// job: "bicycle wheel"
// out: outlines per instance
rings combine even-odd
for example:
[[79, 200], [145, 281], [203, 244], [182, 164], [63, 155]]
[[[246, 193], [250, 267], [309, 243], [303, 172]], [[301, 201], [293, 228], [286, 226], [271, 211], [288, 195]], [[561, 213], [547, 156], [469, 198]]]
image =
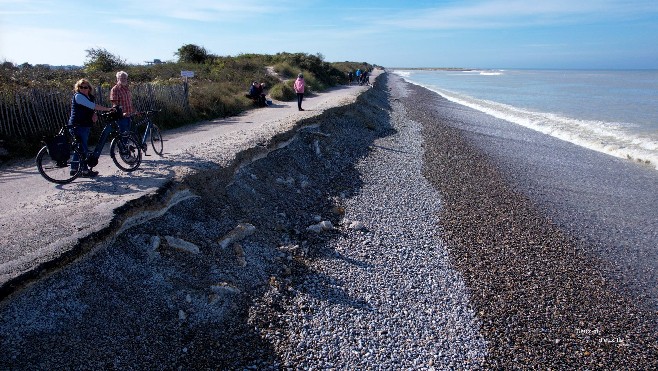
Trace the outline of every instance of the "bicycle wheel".
[[73, 147], [71, 149], [71, 155], [67, 161], [54, 161], [51, 157], [45, 145], [37, 154], [36, 161], [37, 168], [40, 174], [48, 181], [58, 184], [66, 184], [71, 182], [79, 176], [82, 172], [80, 167], [72, 171], [70, 167], [72, 155], [73, 156], [77, 154], [78, 158], [83, 158], [77, 148]]
[[153, 124], [151, 128], [150, 135], [150, 140], [153, 148], [156, 154], [162, 156], [163, 152], [163, 141], [161, 133], [159, 128], [154, 124]]
[[141, 142], [141, 137], [139, 133], [135, 130], [133, 130], [123, 133], [123, 135], [130, 135], [136, 144]]
[[125, 135], [117, 136], [112, 140], [110, 148], [110, 154], [112, 159], [116, 166], [122, 170], [129, 172], [136, 170], [140, 166], [142, 157], [142, 152], [140, 147], [132, 135], [127, 134]]

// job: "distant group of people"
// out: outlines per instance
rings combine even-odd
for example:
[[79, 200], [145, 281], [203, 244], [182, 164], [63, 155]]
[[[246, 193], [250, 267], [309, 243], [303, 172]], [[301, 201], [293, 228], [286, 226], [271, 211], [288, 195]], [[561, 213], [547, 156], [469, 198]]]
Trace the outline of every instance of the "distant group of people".
[[[111, 89], [110, 93], [110, 97], [113, 107], [106, 107], [95, 103], [96, 99], [94, 95], [92, 86], [88, 80], [83, 78], [77, 81], [74, 85], [74, 93], [72, 97], [70, 117], [68, 123], [68, 129], [79, 139], [83, 153], [88, 153], [88, 141], [92, 126], [99, 119], [95, 111], [110, 111], [115, 109], [114, 107], [120, 106], [124, 116], [117, 123], [121, 132], [130, 131], [131, 117], [134, 111], [132, 104], [132, 98], [130, 89], [128, 83], [128, 75], [125, 71], [121, 71], [116, 74], [117, 82]], [[79, 166], [83, 166], [82, 173], [82, 177], [95, 177], [99, 173], [88, 168], [85, 162], [80, 163], [80, 160], [75, 153], [71, 162], [71, 170], [72, 175], [76, 173]]]
[[354, 74], [350, 71], [348, 74], [348, 81], [350, 85], [354, 82], [355, 82], [360, 85], [364, 85], [365, 84], [370, 85], [370, 77], [368, 71], [362, 71], [359, 69], [357, 69]]

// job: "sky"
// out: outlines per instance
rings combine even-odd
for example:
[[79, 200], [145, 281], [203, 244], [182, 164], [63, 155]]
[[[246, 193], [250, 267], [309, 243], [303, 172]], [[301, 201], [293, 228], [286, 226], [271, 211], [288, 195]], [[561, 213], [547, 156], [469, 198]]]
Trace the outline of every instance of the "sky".
[[366, 62], [388, 67], [537, 68], [618, 69], [658, 69], [658, 0], [646, 0], [358, 0], [295, 1], [283, 0], [258, 1], [252, 0], [115, 0], [111, 1], [45, 0], [0, 0], [0, 62], [60, 65], [84, 65], [88, 49], [104, 49], [131, 64], [142, 64], [151, 60], [176, 61], [175, 53], [182, 46], [192, 44], [205, 48], [208, 53], [223, 56], [234, 56], [246, 53], [273, 54], [280, 52], [321, 54], [327, 62], [347, 61]]

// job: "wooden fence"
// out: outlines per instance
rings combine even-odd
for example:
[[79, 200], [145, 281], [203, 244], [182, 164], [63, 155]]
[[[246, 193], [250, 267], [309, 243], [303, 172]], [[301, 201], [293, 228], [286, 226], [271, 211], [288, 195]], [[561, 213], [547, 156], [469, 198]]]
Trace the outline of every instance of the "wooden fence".
[[[45, 134], [57, 132], [68, 120], [70, 115], [72, 93], [71, 89], [32, 89], [22, 91], [0, 92], [0, 138], [11, 138], [15, 140], [33, 138]], [[136, 110], [159, 109], [177, 112], [189, 110], [188, 89], [186, 83], [174, 85], [147, 84], [131, 84], [133, 103]], [[99, 86], [95, 90], [96, 102], [102, 105], [109, 106], [109, 88], [104, 89]]]

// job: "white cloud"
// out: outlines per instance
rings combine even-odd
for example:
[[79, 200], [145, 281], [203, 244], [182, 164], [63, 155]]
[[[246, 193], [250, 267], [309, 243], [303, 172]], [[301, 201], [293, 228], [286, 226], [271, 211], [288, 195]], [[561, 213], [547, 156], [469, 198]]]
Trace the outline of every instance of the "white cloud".
[[0, 0], [0, 16], [11, 15], [40, 14], [45, 14], [49, 12], [48, 7], [44, 7], [43, 0]]
[[111, 20], [111, 24], [112, 23], [129, 26], [133, 29], [141, 30], [151, 32], [160, 32], [172, 29], [172, 26], [165, 22], [149, 20], [145, 20], [140, 18], [118, 18]]
[[615, 0], [582, 0], [578, 1], [568, 0], [538, 1], [516, 0], [491, 0], [489, 1], [465, 2], [450, 6], [422, 9], [405, 12], [383, 19], [372, 21], [377, 24], [406, 29], [428, 29], [437, 30], [460, 29], [479, 29], [502, 28], [571, 23], [601, 19], [609, 20], [624, 17], [640, 16], [649, 12], [658, 13], [658, 3], [651, 1], [637, 1], [633, 3]]
[[187, 0], [183, 2], [176, 0], [145, 0], [136, 2], [132, 1], [122, 1], [122, 6], [127, 12], [126, 16], [131, 17], [130, 8], [136, 12], [143, 13], [145, 8], [151, 10], [153, 16], [163, 17], [186, 20], [198, 21], [237, 20], [243, 20], [255, 15], [281, 12], [289, 1], [280, 1], [269, 3], [265, 3], [253, 0], [243, 0], [239, 1], [227, 0]]
[[[33, 64], [71, 64], [80, 65], [85, 60], [86, 56], [85, 47], [75, 49], [70, 46], [75, 45], [92, 45], [90, 39], [74, 31], [68, 31], [60, 29], [46, 28], [19, 27], [6, 30], [0, 36], [0, 40], [2, 57], [6, 58], [10, 61], [18, 64], [26, 62]], [[44, 40], [42, 35], [48, 35], [48, 39]], [[58, 57], [57, 61], [53, 61], [53, 56]]]

